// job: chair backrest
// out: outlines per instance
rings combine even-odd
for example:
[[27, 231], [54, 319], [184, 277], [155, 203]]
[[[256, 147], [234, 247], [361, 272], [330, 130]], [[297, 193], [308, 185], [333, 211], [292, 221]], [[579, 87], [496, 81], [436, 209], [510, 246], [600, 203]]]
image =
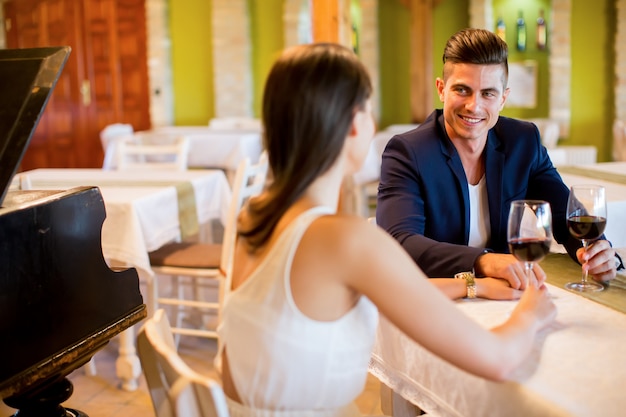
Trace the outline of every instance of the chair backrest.
[[619, 120], [615, 120], [613, 126], [613, 147], [612, 156], [614, 161], [626, 161], [626, 122]]
[[215, 118], [210, 120], [208, 125], [211, 129], [220, 130], [241, 130], [262, 131], [262, 124], [260, 119], [245, 117], [222, 117], [220, 118]]
[[174, 341], [169, 322], [163, 309], [158, 309], [152, 317], [147, 320], [140, 330], [137, 337], [137, 348], [142, 367], [148, 386], [155, 412], [157, 417], [229, 417], [226, 400], [220, 384], [208, 377], [201, 375], [189, 367], [178, 354], [174, 345]]
[[183, 171], [187, 169], [187, 165], [189, 149], [189, 142], [187, 138], [183, 136], [179, 136], [169, 143], [143, 143], [140, 137], [126, 138], [118, 141], [117, 146], [117, 170], [172, 170]]
[[233, 194], [231, 200], [227, 221], [224, 229], [222, 257], [220, 263], [225, 280], [224, 285], [221, 286], [223, 292], [220, 296], [220, 303], [222, 304], [231, 287], [231, 278], [234, 259], [234, 255], [236, 239], [237, 218], [241, 209], [247, 200], [252, 196], [259, 194], [263, 189], [265, 185], [269, 167], [269, 163], [265, 150], [261, 155], [257, 164], [251, 164], [249, 157], [241, 161], [236, 172], [235, 179], [233, 183]]
[[535, 124], [539, 130], [542, 144], [548, 149], [553, 149], [557, 146], [560, 135], [560, 127], [558, 121], [548, 118], [530, 118], [526, 120]]
[[126, 137], [132, 137], [134, 130], [132, 124], [115, 123], [106, 126], [100, 133], [100, 139], [104, 154], [104, 158], [102, 168], [105, 169], [115, 169], [116, 165], [116, 156], [117, 140]]

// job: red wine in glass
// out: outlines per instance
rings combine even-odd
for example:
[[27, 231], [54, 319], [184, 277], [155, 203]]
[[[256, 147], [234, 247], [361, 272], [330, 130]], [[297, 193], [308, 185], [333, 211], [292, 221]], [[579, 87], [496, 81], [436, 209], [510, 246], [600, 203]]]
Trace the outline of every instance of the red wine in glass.
[[509, 241], [509, 248], [511, 253], [519, 260], [525, 262], [539, 262], [547, 255], [550, 249], [551, 239], [518, 238]]
[[552, 237], [552, 226], [551, 209], [549, 203], [539, 200], [516, 200], [511, 203], [509, 214], [507, 229], [507, 240], [510, 252], [514, 255], [516, 259], [523, 263], [527, 279], [531, 278], [533, 264], [542, 260], [549, 251]]
[[[587, 250], [590, 241], [597, 239], [602, 236], [606, 225], [607, 216], [605, 192], [604, 187], [595, 185], [576, 185], [571, 187], [568, 201], [567, 212], [567, 224], [570, 234], [574, 237], [582, 241], [584, 249]], [[583, 270], [581, 282], [570, 282], [565, 285], [566, 289], [579, 292], [588, 292], [601, 291], [605, 288], [600, 284], [588, 279], [588, 273]]]
[[567, 221], [569, 231], [571, 235], [580, 240], [593, 240], [599, 238], [604, 232], [606, 224], [606, 220], [604, 217], [584, 215], [585, 216], [571, 216]]

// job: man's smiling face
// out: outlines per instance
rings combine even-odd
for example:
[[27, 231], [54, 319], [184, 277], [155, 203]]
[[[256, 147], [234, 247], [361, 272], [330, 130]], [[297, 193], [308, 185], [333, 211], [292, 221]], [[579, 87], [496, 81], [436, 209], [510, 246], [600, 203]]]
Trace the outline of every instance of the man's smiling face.
[[443, 103], [443, 111], [447, 133], [451, 139], [486, 140], [488, 130], [495, 125], [506, 100], [509, 91], [506, 87], [506, 73], [503, 65], [483, 65], [447, 62], [444, 66], [444, 80], [437, 78], [437, 88], [440, 99]]

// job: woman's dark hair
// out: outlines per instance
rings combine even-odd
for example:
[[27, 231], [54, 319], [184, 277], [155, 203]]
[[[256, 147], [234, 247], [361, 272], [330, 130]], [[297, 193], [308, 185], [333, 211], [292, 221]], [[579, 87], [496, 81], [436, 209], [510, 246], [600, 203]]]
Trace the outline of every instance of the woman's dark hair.
[[445, 63], [451, 63], [455, 64], [460, 63], [484, 65], [502, 65], [505, 71], [505, 76], [504, 85], [506, 85], [508, 78], [508, 48], [506, 43], [494, 33], [484, 29], [468, 28], [458, 32], [448, 39], [443, 53], [444, 73], [445, 79]]
[[286, 50], [274, 64], [268, 76], [264, 90], [262, 118], [264, 129], [263, 143], [268, 156], [272, 180], [266, 192], [259, 197], [250, 200], [239, 222], [239, 234], [245, 238], [250, 249], [254, 250], [266, 242], [282, 215], [304, 192], [311, 183], [330, 168], [339, 156], [356, 111], [363, 108], [372, 91], [371, 81], [365, 67], [351, 50], [336, 44], [318, 43], [297, 46]]

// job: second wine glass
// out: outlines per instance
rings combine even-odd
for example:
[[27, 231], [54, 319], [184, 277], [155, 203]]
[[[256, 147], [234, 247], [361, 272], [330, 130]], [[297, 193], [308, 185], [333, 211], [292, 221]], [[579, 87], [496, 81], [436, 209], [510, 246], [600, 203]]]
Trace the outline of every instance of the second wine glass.
[[[567, 214], [567, 223], [570, 234], [581, 241], [586, 252], [589, 242], [598, 238], [603, 234], [606, 224], [607, 215], [605, 191], [604, 187], [596, 185], [576, 185], [571, 187], [568, 201]], [[580, 292], [590, 292], [601, 291], [605, 288], [600, 284], [596, 282], [588, 280], [588, 272], [583, 269], [581, 281], [577, 282], [570, 282], [565, 285], [567, 289]]]
[[533, 264], [542, 260], [550, 250], [552, 238], [552, 218], [550, 206], [548, 202], [539, 200], [516, 200], [511, 203], [508, 220], [507, 237], [510, 252], [521, 262], [524, 264], [527, 280], [531, 278]]

